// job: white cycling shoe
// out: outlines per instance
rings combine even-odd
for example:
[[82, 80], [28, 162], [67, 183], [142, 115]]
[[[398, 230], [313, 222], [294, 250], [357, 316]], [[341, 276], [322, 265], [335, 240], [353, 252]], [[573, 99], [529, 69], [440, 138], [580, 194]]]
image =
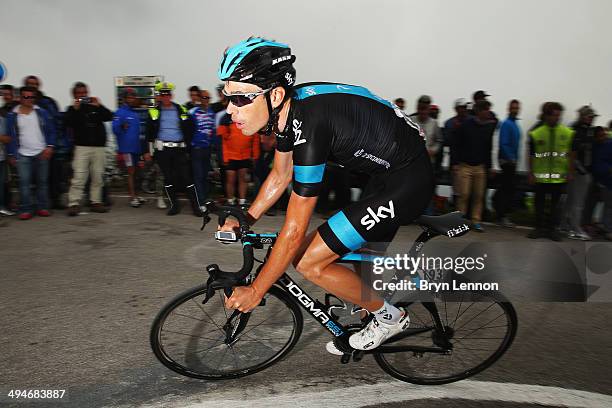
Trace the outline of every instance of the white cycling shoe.
[[349, 343], [352, 348], [360, 350], [370, 350], [378, 347], [388, 339], [408, 328], [410, 322], [407, 311], [404, 311], [404, 314], [396, 324], [387, 324], [379, 321], [374, 317], [365, 328], [349, 337]]

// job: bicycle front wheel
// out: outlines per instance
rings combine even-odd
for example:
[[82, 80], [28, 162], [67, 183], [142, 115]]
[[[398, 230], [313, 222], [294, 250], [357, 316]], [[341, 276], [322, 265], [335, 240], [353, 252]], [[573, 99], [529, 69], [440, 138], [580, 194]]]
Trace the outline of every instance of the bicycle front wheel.
[[422, 385], [435, 385], [453, 382], [475, 375], [490, 366], [504, 354], [512, 343], [517, 331], [517, 317], [514, 307], [500, 294], [467, 294], [468, 300], [463, 298], [449, 302], [441, 298], [435, 300], [438, 315], [444, 328], [442, 334], [435, 325], [433, 315], [425, 308], [423, 303], [412, 303], [407, 310], [411, 321], [408, 331], [414, 330], [416, 334], [394, 342], [393, 346], [410, 346], [415, 347], [448, 349], [447, 353], [419, 352], [414, 351], [375, 354], [375, 359], [382, 369], [399, 380]]
[[[225, 309], [224, 296], [220, 290], [205, 304], [202, 303], [206, 293], [206, 285], [202, 285], [183, 292], [170, 301], [158, 314], [153, 323], [150, 336], [151, 347], [157, 358], [167, 367], [180, 374], [198, 379], [218, 380], [242, 377], [262, 370], [277, 362], [293, 348], [300, 337], [303, 326], [303, 318], [300, 309], [283, 290], [273, 286], [264, 297], [264, 303], [253, 310], [246, 325], [237, 329], [239, 319], [228, 322], [233, 310]], [[237, 332], [238, 333], [228, 342], [228, 333]]]

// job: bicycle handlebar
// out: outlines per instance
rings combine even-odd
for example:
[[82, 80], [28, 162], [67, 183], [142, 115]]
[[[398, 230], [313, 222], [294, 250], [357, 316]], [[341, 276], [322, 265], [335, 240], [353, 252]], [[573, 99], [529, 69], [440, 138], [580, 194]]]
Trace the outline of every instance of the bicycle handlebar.
[[250, 242], [245, 239], [250, 231], [250, 227], [246, 216], [242, 210], [236, 207], [222, 206], [217, 205], [214, 201], [210, 200], [205, 203], [206, 209], [203, 213], [203, 222], [201, 230], [211, 221], [210, 214], [218, 215], [220, 226], [224, 225], [228, 216], [233, 216], [239, 221], [239, 229], [238, 233], [243, 245], [243, 252], [242, 250], [243, 260], [242, 266], [237, 272], [222, 271], [217, 264], [212, 264], [207, 267], [207, 270], [213, 279], [211, 283], [220, 288], [224, 288], [225, 292], [228, 297], [231, 295], [231, 288], [247, 277], [253, 268], [254, 260], [253, 248]]

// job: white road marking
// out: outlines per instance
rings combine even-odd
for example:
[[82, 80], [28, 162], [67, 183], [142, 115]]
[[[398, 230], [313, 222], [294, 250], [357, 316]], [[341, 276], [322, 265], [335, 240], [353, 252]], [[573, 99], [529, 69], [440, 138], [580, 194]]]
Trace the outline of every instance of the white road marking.
[[[314, 392], [280, 395], [251, 399], [232, 399], [232, 394], [227, 394], [228, 398], [187, 403], [183, 402], [164, 402], [163, 407], [200, 408], [229, 406], [235, 408], [293, 407], [326, 408], [330, 407], [341, 408], [349, 408], [422, 399], [453, 399], [509, 402], [583, 408], [604, 408], [612, 407], [612, 396], [591, 392], [567, 389], [551, 386], [473, 381], [468, 380], [440, 386], [419, 386], [397, 381], [394, 382], [357, 386], [322, 392]], [[148, 407], [160, 406], [155, 404]]]

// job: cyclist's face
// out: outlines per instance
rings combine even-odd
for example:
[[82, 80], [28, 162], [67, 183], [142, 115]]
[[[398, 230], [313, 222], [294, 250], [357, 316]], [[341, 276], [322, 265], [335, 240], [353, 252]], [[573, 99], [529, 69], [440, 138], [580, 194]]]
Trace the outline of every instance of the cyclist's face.
[[[267, 124], [269, 115], [265, 95], [259, 95], [254, 98], [251, 103], [238, 107], [231, 102], [231, 97], [226, 110], [232, 116], [232, 120], [242, 132], [245, 135], [249, 136], [255, 134]], [[225, 85], [225, 92], [228, 94], [244, 94], [262, 92], [261, 88], [252, 84], [229, 81]]]

